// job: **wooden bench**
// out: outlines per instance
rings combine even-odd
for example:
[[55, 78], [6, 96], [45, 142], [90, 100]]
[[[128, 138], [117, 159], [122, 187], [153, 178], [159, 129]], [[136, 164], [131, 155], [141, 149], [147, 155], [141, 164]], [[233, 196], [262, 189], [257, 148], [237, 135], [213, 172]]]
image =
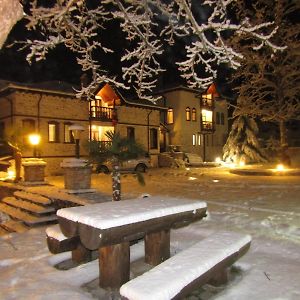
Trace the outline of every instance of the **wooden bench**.
[[72, 251], [72, 260], [77, 263], [82, 263], [87, 262], [92, 260], [94, 255], [93, 255], [92, 251], [86, 248], [82, 245], [78, 236], [76, 236], [69, 238], [64, 235], [57, 224], [46, 229], [47, 243], [49, 251], [54, 254], [58, 254], [63, 252]]
[[251, 241], [251, 236], [232, 232], [219, 232], [202, 240], [189, 248], [182, 251], [140, 276], [124, 284], [120, 289], [120, 293], [123, 299], [136, 300], [144, 299], [142, 300], [152, 299], [159, 300], [180, 299], [189, 294], [195, 289], [203, 285], [209, 281], [215, 279], [215, 283], [225, 283], [227, 278], [227, 268], [248, 251]]
[[109, 202], [70, 208], [65, 208], [57, 211], [58, 220], [62, 233], [69, 238], [75, 237], [79, 237], [81, 242], [87, 249], [99, 251], [99, 261], [100, 277], [99, 284], [102, 288], [119, 289], [121, 285], [129, 280], [130, 270], [130, 243], [137, 239], [144, 238], [145, 244], [145, 261], [152, 265], [156, 265], [170, 257], [170, 229], [182, 225], [187, 225], [194, 221], [201, 220], [206, 214], [207, 204], [202, 201], [187, 199], [160, 197], [150, 197], [143, 199], [137, 199], [114, 202]]

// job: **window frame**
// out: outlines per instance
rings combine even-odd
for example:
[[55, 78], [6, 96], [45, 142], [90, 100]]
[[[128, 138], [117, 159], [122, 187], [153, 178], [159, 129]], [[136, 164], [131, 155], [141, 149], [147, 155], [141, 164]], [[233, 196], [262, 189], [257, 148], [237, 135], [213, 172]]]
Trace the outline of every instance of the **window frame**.
[[186, 121], [191, 121], [191, 110], [189, 106], [187, 107], [186, 107], [185, 111], [186, 117]]
[[158, 144], [159, 146], [158, 139], [158, 129], [156, 128], [150, 128], [149, 133], [149, 145], [150, 149], [158, 149]]
[[196, 120], [197, 122], [196, 112], [196, 108], [194, 107], [193, 106], [191, 116], [191, 120], [195, 122]]
[[167, 112], [166, 123], [169, 124], [174, 124], [174, 109], [170, 107], [171, 108], [168, 108]]
[[[59, 122], [55, 121], [49, 121], [48, 124], [48, 142], [51, 143], [59, 143]], [[54, 125], [55, 130], [54, 133], [54, 140], [50, 140], [50, 125]]]

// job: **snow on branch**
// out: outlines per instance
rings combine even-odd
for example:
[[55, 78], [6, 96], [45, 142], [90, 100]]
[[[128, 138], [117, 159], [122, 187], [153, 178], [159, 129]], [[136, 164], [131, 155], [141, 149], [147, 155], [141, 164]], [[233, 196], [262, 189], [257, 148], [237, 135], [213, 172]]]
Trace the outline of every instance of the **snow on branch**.
[[[241, 39], [248, 38], [253, 39], [253, 51], [267, 46], [275, 51], [282, 49], [271, 42], [278, 29], [270, 22], [261, 23], [253, 25], [249, 19], [245, 18], [239, 22], [233, 21], [230, 17], [236, 2], [232, 0], [207, 0], [203, 2], [187, 0], [167, 0], [163, 1], [151, 0], [104, 0], [96, 2], [85, 0], [59, 0], [47, 2], [47, 6], [39, 5], [39, 1], [33, 0], [27, 15], [28, 23], [28, 29], [40, 31], [42, 39], [25, 43], [31, 50], [27, 60], [38, 59], [44, 59], [49, 51], [59, 44], [63, 44], [77, 55], [77, 61], [81, 66], [83, 71], [92, 73], [92, 81], [89, 86], [94, 87], [102, 80], [113, 83], [118, 87], [133, 87], [140, 98], [155, 100], [151, 94], [164, 70], [161, 66], [161, 60], [164, 53], [173, 46], [175, 54], [180, 51], [185, 51], [185, 58], [177, 62], [178, 69], [191, 87], [205, 88], [216, 78], [218, 65], [225, 64], [232, 68], [237, 69], [240, 65], [243, 58], [242, 54], [229, 43], [228, 37], [236, 36]], [[123, 81], [118, 80], [101, 65], [98, 58], [116, 50], [111, 48], [101, 33], [105, 31], [112, 22], [120, 27], [125, 36], [124, 41], [120, 41], [124, 46], [121, 60], [123, 76]], [[86, 95], [90, 93], [86, 88], [81, 91], [80, 95]], [[184, 49], [179, 49], [179, 40], [180, 45], [184, 44]]]

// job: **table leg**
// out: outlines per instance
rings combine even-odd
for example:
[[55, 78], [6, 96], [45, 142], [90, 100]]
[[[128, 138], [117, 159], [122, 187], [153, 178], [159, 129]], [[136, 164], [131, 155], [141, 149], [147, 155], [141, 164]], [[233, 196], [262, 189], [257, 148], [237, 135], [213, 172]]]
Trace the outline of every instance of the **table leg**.
[[146, 234], [145, 239], [145, 262], [151, 265], [156, 266], [170, 257], [170, 230], [164, 230], [159, 232], [151, 233]]
[[81, 263], [88, 262], [92, 260], [92, 251], [86, 248], [80, 243], [79, 243], [76, 249], [72, 250], [72, 260], [78, 263]]
[[100, 287], [104, 288], [117, 289], [121, 287], [121, 285], [129, 281], [130, 271], [130, 247], [129, 242], [126, 242], [118, 244], [99, 248], [99, 262], [100, 278], [99, 283]]

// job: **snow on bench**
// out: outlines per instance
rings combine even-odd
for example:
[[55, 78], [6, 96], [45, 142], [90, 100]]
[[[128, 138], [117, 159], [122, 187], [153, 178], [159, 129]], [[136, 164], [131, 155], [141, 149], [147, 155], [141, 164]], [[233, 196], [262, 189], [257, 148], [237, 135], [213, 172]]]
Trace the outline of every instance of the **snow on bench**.
[[189, 248], [182, 251], [140, 276], [124, 284], [120, 289], [120, 293], [123, 299], [136, 300], [148, 300], [152, 299], [159, 300], [180, 299], [191, 292], [196, 288], [207, 283], [210, 279], [217, 278], [221, 274], [240, 257], [246, 253], [250, 246], [251, 240], [250, 236], [232, 232], [219, 232], [202, 240]]
[[82, 245], [78, 236], [76, 236], [69, 238], [64, 235], [61, 231], [59, 225], [56, 225], [46, 228], [47, 243], [49, 251], [54, 254], [56, 254], [68, 251], [72, 251], [72, 261], [79, 263], [91, 261], [93, 256], [92, 251], [88, 250]]

